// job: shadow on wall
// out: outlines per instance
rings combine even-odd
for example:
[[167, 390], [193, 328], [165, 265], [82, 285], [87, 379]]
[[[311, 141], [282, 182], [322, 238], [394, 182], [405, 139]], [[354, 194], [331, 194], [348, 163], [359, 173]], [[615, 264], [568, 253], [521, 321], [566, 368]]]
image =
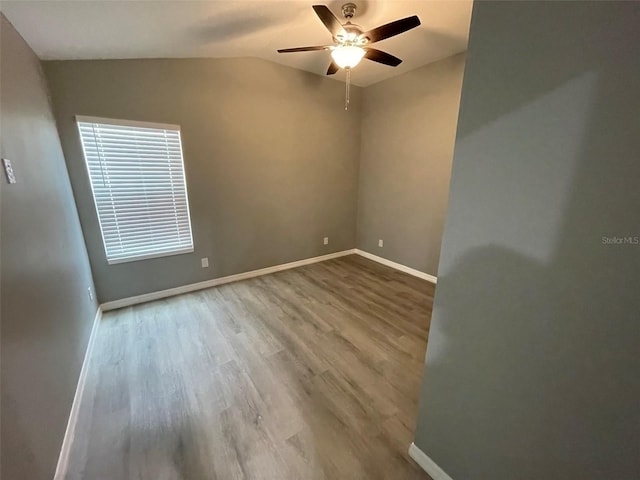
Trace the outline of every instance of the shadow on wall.
[[[454, 479], [512, 479], [516, 471], [518, 479], [635, 479], [640, 471], [639, 442], [640, 300], [640, 180], [639, 66], [638, 5], [577, 4], [504, 4], [476, 7], [474, 22], [500, 23], [500, 31], [472, 33], [454, 161], [451, 196], [418, 421], [415, 443]], [[518, 53], [519, 43], [535, 37], [535, 47]], [[519, 40], [511, 46], [500, 45], [506, 37]], [[473, 41], [481, 43], [482, 51], [474, 50]], [[612, 237], [624, 238], [613, 245]]]
[[46, 475], [47, 472], [37, 471], [37, 467], [36, 456], [33, 450], [29, 436], [21, 423], [20, 411], [19, 404], [14, 397], [7, 394], [3, 394], [2, 399], [3, 408], [2, 423], [2, 431], [11, 432], [11, 441], [5, 441], [2, 448], [2, 459], [5, 464], [8, 464], [4, 458], [22, 459], [22, 463], [8, 465], [2, 473], [22, 472], [27, 471], [32, 472], [36, 471], [36, 475]]

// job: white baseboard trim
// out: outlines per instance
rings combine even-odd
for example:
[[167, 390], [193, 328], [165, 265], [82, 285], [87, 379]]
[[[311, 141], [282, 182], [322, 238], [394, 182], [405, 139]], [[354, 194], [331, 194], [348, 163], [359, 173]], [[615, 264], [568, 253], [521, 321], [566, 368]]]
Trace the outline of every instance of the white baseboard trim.
[[80, 406], [86, 382], [90, 361], [102, 314], [102, 308], [99, 306], [95, 315], [89, 339], [85, 353], [68, 421], [55, 473], [54, 480], [63, 480], [67, 474], [70, 450], [75, 436], [75, 431], [78, 419], [79, 411]]
[[107, 311], [147, 302], [207, 288], [269, 274], [302, 266], [320, 262], [356, 253], [355, 249], [346, 250], [287, 263], [227, 276], [205, 281], [164, 290], [140, 295], [103, 303], [101, 307], [103, 311]]
[[384, 258], [359, 249], [355, 249], [355, 253], [369, 259], [382, 264], [390, 267], [419, 278], [426, 280], [434, 284], [437, 284], [437, 277], [410, 267], [400, 264]]
[[435, 480], [454, 480], [449, 475], [417, 446], [413, 442], [409, 448], [409, 456], [429, 475]]

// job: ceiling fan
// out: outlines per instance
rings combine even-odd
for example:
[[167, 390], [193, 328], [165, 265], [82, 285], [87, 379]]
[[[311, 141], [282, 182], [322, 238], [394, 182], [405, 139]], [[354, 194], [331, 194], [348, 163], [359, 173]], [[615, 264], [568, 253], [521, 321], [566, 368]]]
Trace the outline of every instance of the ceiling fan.
[[315, 46], [279, 49], [277, 53], [284, 53], [331, 50], [332, 61], [327, 70], [326, 75], [334, 75], [340, 67], [347, 71], [347, 93], [345, 106], [346, 110], [349, 102], [349, 93], [350, 73], [351, 69], [358, 65], [363, 58], [386, 65], [394, 67], [398, 66], [402, 60], [390, 54], [368, 46], [371, 44], [401, 34], [420, 25], [420, 20], [416, 15], [397, 20], [370, 30], [365, 31], [358, 25], [351, 23], [356, 11], [356, 5], [352, 3], [347, 3], [342, 6], [342, 14], [347, 23], [342, 24], [338, 18], [324, 5], [313, 5], [313, 9], [322, 22], [332, 35], [335, 45]]

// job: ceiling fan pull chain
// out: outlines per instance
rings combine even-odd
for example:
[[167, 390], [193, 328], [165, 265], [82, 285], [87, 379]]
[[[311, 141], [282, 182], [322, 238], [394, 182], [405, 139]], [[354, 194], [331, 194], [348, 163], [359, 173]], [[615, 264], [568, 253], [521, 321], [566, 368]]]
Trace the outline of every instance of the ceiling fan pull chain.
[[345, 103], [345, 110], [348, 110], [348, 106], [350, 101], [350, 80], [351, 70], [350, 68], [346, 68], [346, 82]]

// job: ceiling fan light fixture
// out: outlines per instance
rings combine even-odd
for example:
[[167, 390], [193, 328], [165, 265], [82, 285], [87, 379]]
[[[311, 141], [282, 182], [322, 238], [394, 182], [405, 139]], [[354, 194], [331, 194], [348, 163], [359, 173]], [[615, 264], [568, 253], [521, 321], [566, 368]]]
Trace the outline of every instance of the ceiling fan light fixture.
[[332, 58], [338, 66], [344, 69], [349, 69], [357, 66], [364, 56], [365, 54], [365, 50], [357, 46], [349, 45], [342, 45], [334, 48], [331, 53]]

